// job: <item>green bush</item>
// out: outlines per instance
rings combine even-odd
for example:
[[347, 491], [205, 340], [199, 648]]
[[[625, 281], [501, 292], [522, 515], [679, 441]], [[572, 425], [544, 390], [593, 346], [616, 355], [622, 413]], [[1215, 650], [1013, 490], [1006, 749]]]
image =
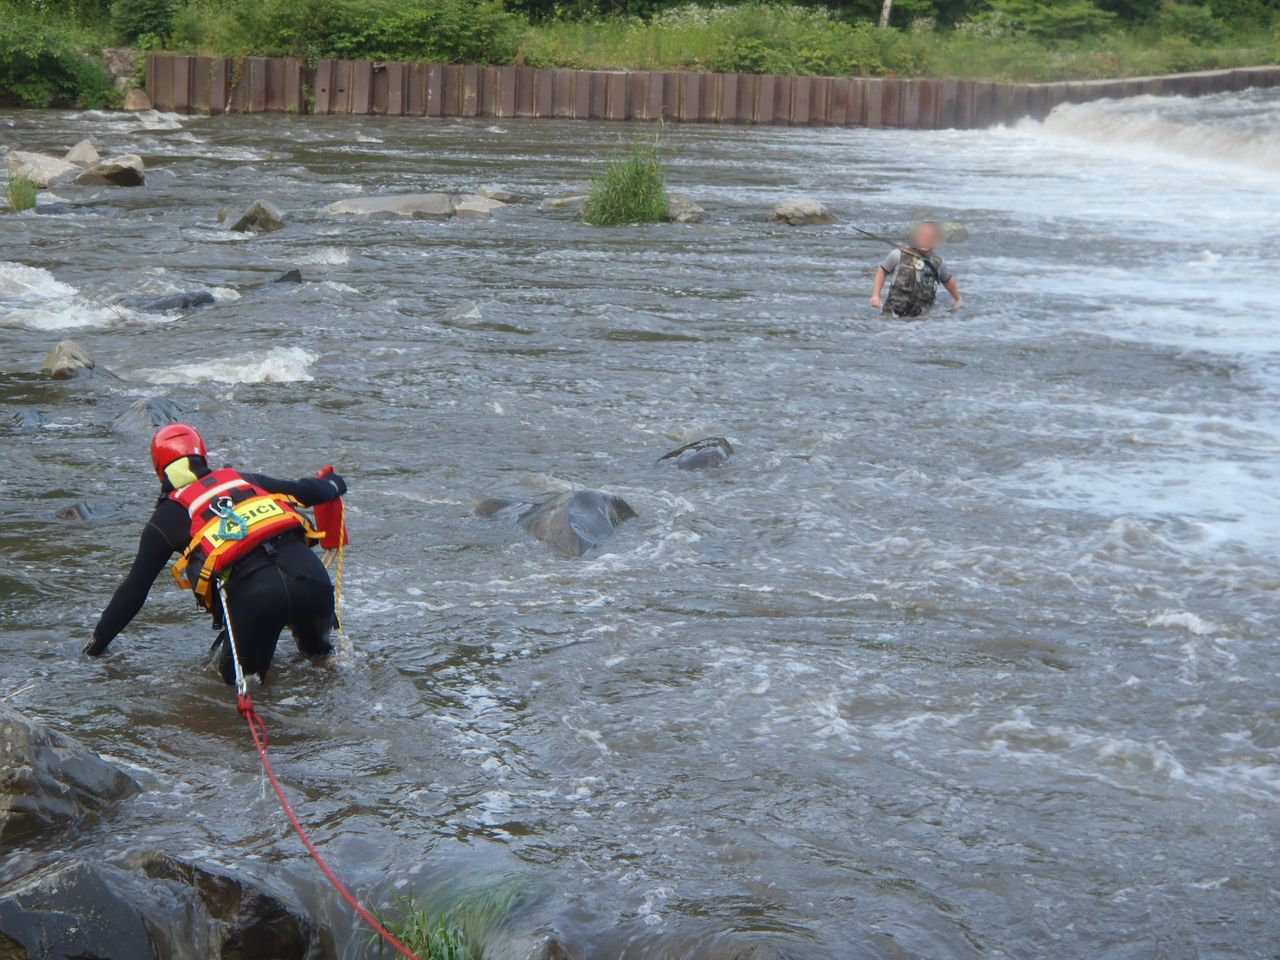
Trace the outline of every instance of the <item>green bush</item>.
[[1184, 40], [1190, 45], [1202, 45], [1220, 42], [1225, 39], [1228, 31], [1225, 23], [1216, 17], [1209, 7], [1175, 3], [1161, 10], [1155, 21], [1156, 28], [1170, 39]]
[[171, 34], [175, 12], [173, 0], [111, 0], [111, 22], [120, 40], [126, 43], [139, 45], [139, 38], [146, 36], [165, 38]]
[[0, 102], [30, 107], [73, 106], [92, 108], [114, 105], [119, 98], [109, 74], [102, 64], [89, 59], [80, 52], [84, 47], [102, 46], [73, 25], [65, 25], [51, 16], [48, 20], [27, 8], [0, 1]]
[[1043, 41], [1078, 38], [1104, 30], [1116, 19], [1116, 14], [1100, 9], [1090, 0], [990, 0], [991, 13], [987, 15], [997, 17], [1009, 26], [1012, 33], [1022, 33]]
[[180, 47], [220, 53], [296, 56], [312, 62], [321, 57], [356, 59], [495, 63], [512, 60], [524, 23], [505, 10], [500, 0], [230, 0], [194, 0], [175, 15], [172, 39]]
[[37, 189], [35, 183], [24, 175], [10, 179], [7, 190], [10, 207], [15, 211], [19, 212], [31, 209], [36, 206]]
[[659, 222], [667, 218], [669, 205], [665, 185], [665, 176], [655, 146], [636, 146], [629, 156], [609, 162], [600, 176], [593, 180], [591, 192], [583, 206], [582, 216], [585, 221], [596, 226], [611, 226], [625, 224]]

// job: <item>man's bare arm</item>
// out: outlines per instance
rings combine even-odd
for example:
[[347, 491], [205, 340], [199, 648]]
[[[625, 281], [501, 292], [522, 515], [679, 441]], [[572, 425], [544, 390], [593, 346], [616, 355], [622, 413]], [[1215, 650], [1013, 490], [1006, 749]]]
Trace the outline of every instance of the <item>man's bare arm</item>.
[[955, 301], [954, 308], [962, 308], [966, 305], [963, 297], [959, 291], [957, 284], [954, 278], [949, 278], [944, 285], [945, 288]]
[[882, 293], [883, 287], [888, 275], [883, 267], [878, 267], [873, 281], [873, 291], [870, 300], [870, 306], [877, 309], [882, 308]]

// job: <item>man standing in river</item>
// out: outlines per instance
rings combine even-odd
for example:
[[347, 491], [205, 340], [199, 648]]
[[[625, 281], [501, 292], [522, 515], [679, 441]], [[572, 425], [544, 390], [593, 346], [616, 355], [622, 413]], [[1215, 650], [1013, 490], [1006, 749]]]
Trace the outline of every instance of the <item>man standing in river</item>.
[[[953, 298], [955, 310], [964, 307], [965, 303], [954, 278], [939, 255], [935, 251], [941, 240], [941, 233], [938, 223], [925, 220], [912, 230], [910, 242], [891, 251], [877, 267], [870, 304], [874, 308], [883, 308], [884, 315], [912, 318], [919, 317], [934, 305], [937, 285], [941, 284]], [[885, 282], [892, 275], [893, 280], [887, 297], [881, 297]]]

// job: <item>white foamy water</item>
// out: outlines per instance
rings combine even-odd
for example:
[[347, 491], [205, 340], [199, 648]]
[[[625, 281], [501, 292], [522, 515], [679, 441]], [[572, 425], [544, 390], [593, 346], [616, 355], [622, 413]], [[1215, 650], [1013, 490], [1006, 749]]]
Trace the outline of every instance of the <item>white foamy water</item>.
[[312, 381], [309, 366], [317, 360], [317, 355], [299, 347], [276, 347], [261, 353], [251, 353], [241, 357], [216, 357], [203, 361], [179, 365], [169, 368], [151, 368], [134, 371], [132, 378], [156, 384], [170, 384], [212, 382], [233, 383], [283, 383]]
[[12, 262], [0, 262], [0, 323], [38, 330], [56, 331], [109, 326], [124, 321], [132, 313], [99, 301], [86, 299], [75, 287], [57, 280], [49, 270]]

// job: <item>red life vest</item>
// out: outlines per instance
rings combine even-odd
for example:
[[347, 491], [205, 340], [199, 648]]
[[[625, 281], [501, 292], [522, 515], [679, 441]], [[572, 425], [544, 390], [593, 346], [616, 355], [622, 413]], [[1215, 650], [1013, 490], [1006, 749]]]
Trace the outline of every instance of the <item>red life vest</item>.
[[[303, 514], [296, 510], [292, 498], [279, 494], [273, 494], [254, 485], [235, 470], [223, 469], [212, 472], [169, 494], [169, 498], [182, 506], [191, 518], [190, 543], [173, 568], [173, 577], [180, 587], [192, 590], [200, 603], [208, 609], [213, 609], [214, 578], [263, 543], [290, 530], [299, 529], [308, 536], [314, 536], [314, 529]], [[192, 568], [197, 572], [194, 579], [187, 574]]]

